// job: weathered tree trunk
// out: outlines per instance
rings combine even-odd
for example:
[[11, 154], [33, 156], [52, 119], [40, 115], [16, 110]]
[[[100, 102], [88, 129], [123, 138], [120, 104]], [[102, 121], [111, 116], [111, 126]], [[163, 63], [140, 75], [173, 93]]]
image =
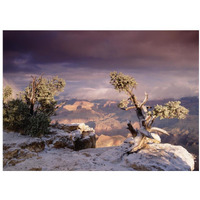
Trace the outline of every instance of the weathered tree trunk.
[[[140, 135], [139, 137], [140, 141], [136, 144], [134, 145], [130, 152], [136, 152], [140, 149], [146, 146], [146, 136], [150, 138], [152, 138], [151, 133], [150, 134], [147, 130], [147, 125], [145, 119], [144, 109], [142, 108], [147, 108], [144, 105], [147, 101], [148, 100], [148, 96], [146, 92], [145, 94], [145, 98], [143, 102], [141, 103], [136, 99], [135, 95], [131, 95], [131, 97], [130, 99], [134, 105], [136, 109], [136, 114], [138, 118], [140, 126], [140, 129], [138, 130], [133, 128], [132, 124], [130, 122], [127, 124], [128, 128], [126, 129], [130, 130], [130, 131], [134, 138]], [[145, 110], [147, 113], [147, 109]]]
[[131, 123], [132, 122], [128, 122], [127, 126], [129, 126], [127, 128], [131, 133], [134, 139], [136, 137], [138, 133], [133, 127]]
[[42, 80], [42, 74], [41, 76], [38, 80], [37, 77], [34, 77], [32, 76], [33, 81], [32, 79], [32, 87], [30, 99], [30, 105], [31, 103], [30, 110], [30, 114], [33, 115], [34, 113], [34, 107], [36, 100], [36, 89], [41, 82]]

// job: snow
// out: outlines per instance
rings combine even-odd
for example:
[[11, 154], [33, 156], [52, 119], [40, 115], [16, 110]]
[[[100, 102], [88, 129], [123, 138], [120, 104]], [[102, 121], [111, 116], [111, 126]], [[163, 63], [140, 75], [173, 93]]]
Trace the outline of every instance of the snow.
[[[194, 170], [194, 158], [187, 150], [180, 146], [176, 146], [168, 144], [149, 144], [148, 147], [141, 150], [137, 153], [127, 154], [127, 150], [131, 148], [133, 142], [133, 138], [129, 138], [120, 146], [113, 147], [95, 148], [91, 148], [78, 151], [75, 151], [68, 148], [61, 148], [57, 149], [52, 147], [45, 147], [45, 149], [36, 153], [30, 152], [34, 154], [24, 159], [20, 158], [20, 162], [15, 164], [14, 166], [7, 164], [4, 167], [4, 171], [23, 171], [32, 170], [55, 171], [71, 171], [69, 170], [78, 171], [131, 171], [146, 170], [150, 171], [159, 170], [171, 171], [182, 170]], [[12, 132], [8, 133], [4, 132], [4, 145], [11, 145], [10, 150], [15, 150], [15, 146], [19, 147], [23, 143], [29, 143], [33, 141], [39, 141], [39, 138], [32, 138], [28, 136], [23, 136]], [[73, 135], [75, 136], [80, 134], [80, 130], [76, 130], [78, 131], [73, 131]], [[59, 134], [68, 134], [63, 132]], [[26, 148], [25, 151], [29, 151]]]

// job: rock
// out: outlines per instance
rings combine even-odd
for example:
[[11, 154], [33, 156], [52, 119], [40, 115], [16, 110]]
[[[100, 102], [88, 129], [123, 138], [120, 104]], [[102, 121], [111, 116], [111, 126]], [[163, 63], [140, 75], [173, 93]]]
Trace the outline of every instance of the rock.
[[8, 133], [4, 132], [3, 138], [4, 142], [3, 147], [3, 160], [4, 170], [10, 171], [11, 170], [69, 170], [83, 170], [102, 171], [106, 170], [123, 171], [177, 171], [187, 171], [194, 170], [194, 158], [187, 150], [182, 147], [169, 144], [149, 144], [144, 148], [135, 153], [127, 154], [128, 150], [137, 142], [132, 138], [128, 138], [119, 146], [99, 148], [94, 148], [96, 143], [96, 136], [94, 132], [90, 131], [87, 126], [83, 128], [83, 126], [69, 133], [62, 129], [52, 128], [52, 134], [48, 135], [48, 137], [36, 138], [20, 135], [16, 133]]
[[3, 165], [5, 166], [6, 164], [14, 166], [15, 165], [18, 163], [22, 162], [29, 158], [32, 158], [33, 156], [37, 156], [37, 154], [29, 151], [30, 150], [24, 149], [24, 150], [20, 148], [10, 148], [6, 150], [4, 150], [3, 159]]
[[63, 148], [68, 147], [66, 148], [74, 149], [74, 143], [72, 139], [69, 134], [63, 135], [59, 134], [61, 135], [57, 134], [54, 138], [53, 143], [52, 143], [54, 148]]
[[21, 147], [23, 149], [27, 149], [33, 152], [39, 152], [44, 150], [45, 146], [45, 142], [43, 140], [38, 138], [34, 138], [34, 139], [27, 142], [25, 142], [19, 145], [19, 147]]
[[78, 139], [74, 142], [74, 150], [78, 151], [76, 150], [78, 150], [90, 148], [95, 148], [96, 146], [96, 139], [94, 134], [93, 136], [89, 137], [89, 136]]
[[66, 147], [75, 150], [79, 150], [89, 148], [95, 148], [96, 146], [96, 137], [95, 132], [93, 128], [91, 128], [83, 123], [76, 123], [68, 125], [69, 124], [58, 126], [56, 127], [51, 129], [52, 132], [56, 133], [54, 137], [53, 146], [55, 148], [64, 148]]
[[177, 146], [169, 144], [150, 144], [145, 148], [136, 153], [133, 153], [129, 155], [125, 158], [125, 161], [130, 168], [131, 166], [134, 170], [143, 171], [189, 171], [194, 170], [194, 158], [187, 150], [180, 146]]
[[126, 142], [121, 145], [115, 147], [93, 148], [85, 149], [77, 151], [74, 151], [67, 148], [51, 148], [47, 151], [38, 152], [38, 156], [34, 156], [21, 162], [17, 163], [13, 166], [11, 164], [16, 161], [16, 157], [11, 163], [4, 166], [4, 170], [23, 170], [21, 171], [28, 170], [60, 170], [58, 171], [65, 170], [74, 170], [81, 171], [81, 170], [94, 171], [158, 171], [162, 170], [167, 171], [173, 171], [177, 170], [184, 171], [188, 171], [193, 170], [194, 166], [194, 160], [191, 154], [187, 152], [184, 148], [180, 146], [176, 146], [168, 144], [150, 144], [147, 148], [143, 149], [136, 153], [127, 154], [127, 150], [129, 149], [131, 144], [128, 142]]

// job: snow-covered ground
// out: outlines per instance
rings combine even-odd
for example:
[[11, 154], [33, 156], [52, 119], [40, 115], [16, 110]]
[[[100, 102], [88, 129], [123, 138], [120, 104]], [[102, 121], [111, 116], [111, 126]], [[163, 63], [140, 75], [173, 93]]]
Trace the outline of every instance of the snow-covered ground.
[[[194, 170], [194, 158], [187, 150], [180, 146], [176, 146], [168, 144], [150, 144], [149, 147], [141, 150], [137, 153], [127, 154], [127, 149], [131, 148], [128, 141], [119, 146], [114, 147], [96, 148], [90, 148], [78, 151], [67, 148], [56, 148], [48, 147], [45, 143], [45, 146], [37, 145], [41, 143], [41, 139], [37, 138], [32, 138], [28, 136], [23, 136], [16, 133], [8, 133], [4, 132], [4, 160], [8, 160], [4, 164], [4, 171], [23, 171], [30, 170], [59, 171], [64, 170], [83, 171], [116, 171], [141, 170], [145, 171], [150, 170], [182, 170]], [[24, 144], [31, 144], [28, 146], [24, 146]]]

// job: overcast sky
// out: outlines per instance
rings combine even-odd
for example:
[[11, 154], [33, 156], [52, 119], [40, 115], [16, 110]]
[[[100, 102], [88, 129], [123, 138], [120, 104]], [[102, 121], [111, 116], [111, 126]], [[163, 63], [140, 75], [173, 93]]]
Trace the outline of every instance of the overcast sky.
[[59, 95], [63, 99], [69, 98], [90, 99], [120, 99], [124, 97], [123, 94], [116, 92], [109, 83], [109, 72], [116, 71], [131, 75], [135, 78], [138, 83], [136, 93], [141, 100], [145, 91], [149, 93], [149, 99], [176, 98], [187, 96], [194, 96], [198, 95], [199, 77], [199, 59], [199, 31], [3, 31], [3, 67], [4, 87], [7, 83], [12, 86], [16, 92], [24, 89], [28, 84], [31, 79], [31, 75], [39, 75], [44, 72], [44, 76], [50, 77], [56, 75], [65, 79], [66, 83], [65, 91]]

